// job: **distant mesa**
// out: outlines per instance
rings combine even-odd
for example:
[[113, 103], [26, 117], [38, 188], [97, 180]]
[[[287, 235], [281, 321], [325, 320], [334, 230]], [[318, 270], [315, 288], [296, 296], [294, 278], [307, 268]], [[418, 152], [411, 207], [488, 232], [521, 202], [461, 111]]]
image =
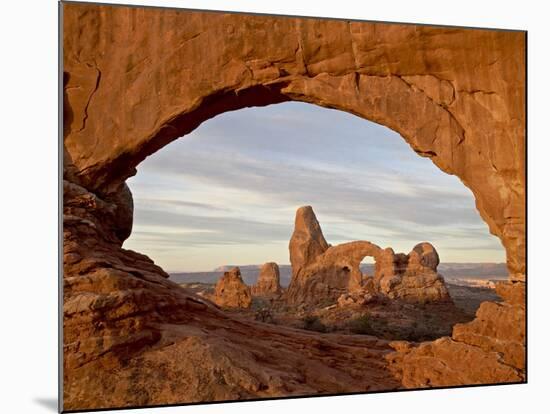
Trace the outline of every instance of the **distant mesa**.
[[241, 271], [244, 269], [256, 269], [260, 267], [259, 265], [244, 265], [246, 266], [239, 265], [241, 266], [229, 264], [225, 265], [219, 266], [212, 271], [215, 272], [225, 272], [230, 271], [235, 268], [238, 267]]
[[229, 271], [225, 272], [217, 283], [213, 294], [210, 299], [220, 307], [233, 308], [249, 308], [252, 303], [252, 298], [250, 289], [242, 280], [239, 267], [235, 267]]

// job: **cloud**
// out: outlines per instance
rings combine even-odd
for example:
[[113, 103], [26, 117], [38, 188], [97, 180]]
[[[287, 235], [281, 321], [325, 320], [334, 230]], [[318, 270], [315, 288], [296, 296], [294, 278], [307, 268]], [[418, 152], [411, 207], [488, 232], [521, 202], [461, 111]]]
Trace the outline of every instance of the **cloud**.
[[219, 216], [204, 216], [150, 209], [138, 209], [135, 218], [138, 223], [145, 223], [149, 226], [168, 228], [179, 227], [192, 231], [187, 231], [179, 233], [180, 240], [184, 241], [190, 244], [201, 244], [208, 243], [217, 244], [240, 243], [252, 243], [260, 241], [287, 240], [291, 237], [287, 226], [253, 220]]
[[175, 207], [180, 207], [196, 209], [203, 211], [208, 210], [217, 211], [228, 211], [229, 209], [225, 207], [206, 203], [189, 201], [169, 199], [164, 199], [144, 198], [139, 200], [140, 204], [149, 205], [161, 206], [168, 210]]
[[[235, 188], [259, 194], [267, 202], [292, 205], [311, 204], [316, 210], [324, 211], [347, 220], [375, 224], [392, 227], [392, 222], [397, 220], [415, 225], [441, 226], [450, 224], [459, 225], [480, 224], [480, 218], [474, 207], [473, 198], [467, 194], [461, 194], [424, 183], [414, 183], [406, 177], [379, 174], [375, 171], [367, 171], [355, 174], [351, 170], [332, 171], [304, 165], [273, 162], [236, 156], [228, 157], [194, 152], [178, 158], [173, 164], [164, 163], [163, 167], [168, 174], [178, 174], [185, 182], [211, 187], [221, 191], [228, 188]], [[221, 208], [209, 204], [208, 208]]]

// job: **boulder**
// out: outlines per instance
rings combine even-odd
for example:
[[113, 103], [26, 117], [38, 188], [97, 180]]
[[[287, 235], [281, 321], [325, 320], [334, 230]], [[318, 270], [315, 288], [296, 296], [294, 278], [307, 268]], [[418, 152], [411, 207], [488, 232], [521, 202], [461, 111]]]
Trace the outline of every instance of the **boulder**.
[[255, 285], [251, 286], [251, 293], [256, 296], [269, 296], [278, 295], [282, 293], [282, 289], [280, 283], [280, 274], [278, 264], [273, 262], [269, 262], [262, 265], [258, 279]]
[[396, 347], [396, 352], [389, 354], [385, 357], [406, 388], [424, 388], [482, 384], [493, 384], [497, 382], [521, 382], [525, 379], [520, 370], [504, 363], [502, 355], [496, 352], [488, 352], [476, 346], [454, 340], [448, 337], [444, 337], [431, 342], [425, 342], [415, 346], [400, 344]]
[[248, 308], [251, 306], [252, 300], [250, 289], [243, 281], [241, 275], [239, 267], [236, 267], [231, 270], [224, 273], [217, 283], [212, 298], [215, 303], [221, 307], [232, 308]]
[[434, 246], [427, 242], [423, 242], [416, 245], [408, 255], [400, 254], [394, 254], [392, 249], [385, 249], [375, 267], [375, 283], [380, 292], [392, 299], [398, 299], [412, 303], [452, 302], [443, 278], [436, 270], [439, 263], [439, 256]]

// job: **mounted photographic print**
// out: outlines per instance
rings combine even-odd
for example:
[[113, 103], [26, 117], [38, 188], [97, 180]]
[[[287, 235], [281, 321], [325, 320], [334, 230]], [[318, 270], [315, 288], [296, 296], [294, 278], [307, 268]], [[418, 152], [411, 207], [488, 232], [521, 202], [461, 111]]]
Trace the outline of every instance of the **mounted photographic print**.
[[63, 411], [91, 410], [334, 395], [526, 382], [526, 31], [436, 26], [338, 19], [64, 2], [60, 3], [63, 162], [62, 339], [61, 395]]

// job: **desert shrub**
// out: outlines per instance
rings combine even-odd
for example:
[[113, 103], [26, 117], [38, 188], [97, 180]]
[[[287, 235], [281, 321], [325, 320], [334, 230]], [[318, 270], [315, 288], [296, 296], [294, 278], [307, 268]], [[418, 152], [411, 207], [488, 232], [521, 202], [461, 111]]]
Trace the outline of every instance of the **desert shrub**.
[[377, 325], [384, 328], [388, 326], [388, 321], [385, 319], [377, 319], [376, 322]]
[[262, 321], [260, 322], [272, 323], [274, 319], [273, 314], [271, 310], [267, 308], [261, 308], [255, 312], [255, 320]]
[[367, 315], [363, 315], [349, 322], [349, 327], [351, 332], [357, 334], [376, 335], [375, 329], [373, 327], [371, 323], [370, 317]]
[[425, 333], [420, 331], [415, 330], [411, 330], [409, 331], [404, 333], [400, 339], [401, 339], [412, 342], [421, 342], [425, 340], [427, 340]]
[[268, 307], [269, 305], [269, 303], [264, 299], [266, 298], [258, 297], [254, 297], [253, 295], [251, 309], [255, 311], [260, 311], [260, 310]]
[[312, 331], [320, 332], [322, 333], [327, 332], [327, 328], [321, 321], [319, 317], [311, 315], [308, 315], [302, 319], [304, 329]]

